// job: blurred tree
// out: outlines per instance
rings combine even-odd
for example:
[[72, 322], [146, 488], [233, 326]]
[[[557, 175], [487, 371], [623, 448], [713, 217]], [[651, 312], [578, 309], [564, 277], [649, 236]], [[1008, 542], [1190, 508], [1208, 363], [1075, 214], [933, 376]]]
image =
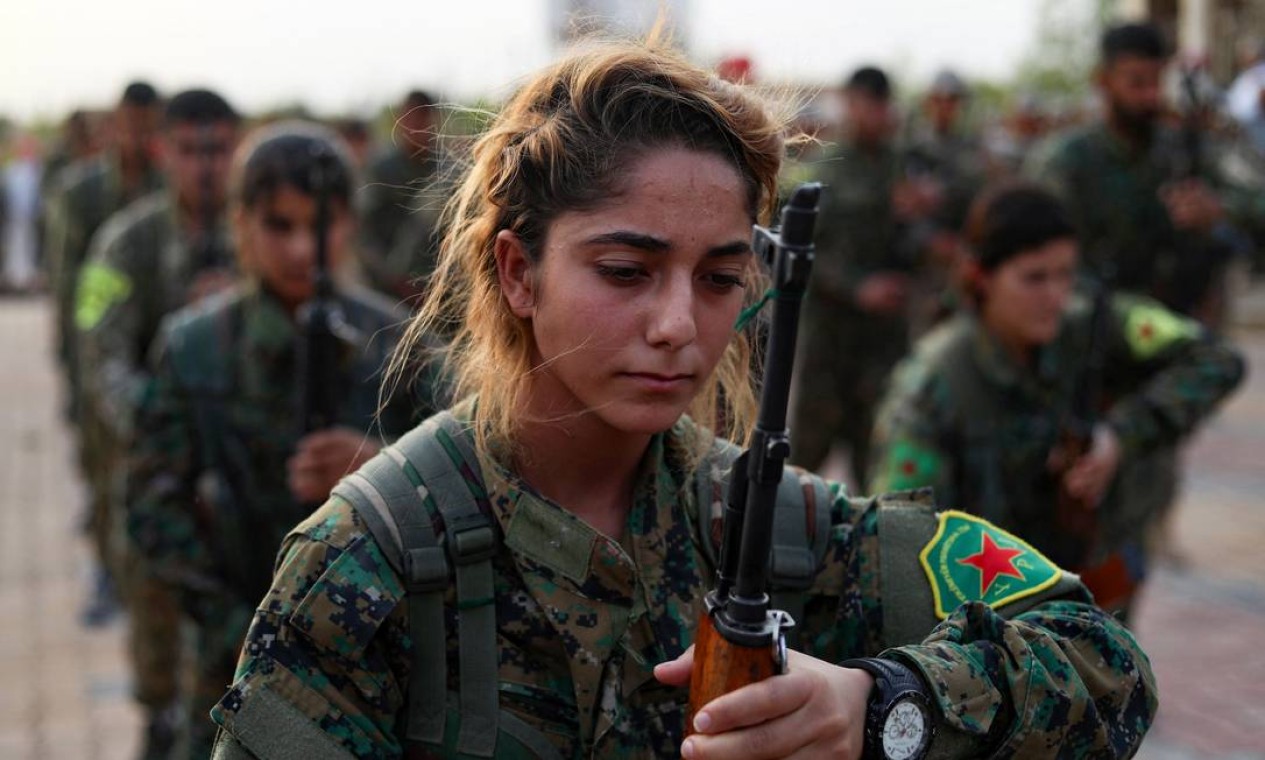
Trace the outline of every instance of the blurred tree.
[[1014, 83], [1019, 90], [1059, 98], [1076, 98], [1088, 92], [1092, 72], [1097, 60], [1097, 44], [1102, 31], [1114, 14], [1115, 0], [1042, 0], [1035, 43], [1026, 57], [1018, 66]]

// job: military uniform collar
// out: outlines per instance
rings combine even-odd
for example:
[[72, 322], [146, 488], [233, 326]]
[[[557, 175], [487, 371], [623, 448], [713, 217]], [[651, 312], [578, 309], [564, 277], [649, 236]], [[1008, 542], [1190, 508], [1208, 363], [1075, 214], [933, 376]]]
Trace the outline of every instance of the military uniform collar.
[[984, 376], [998, 387], [1005, 388], [1034, 383], [1041, 386], [1047, 386], [1057, 381], [1059, 371], [1057, 351], [1053, 349], [1059, 338], [1050, 344], [1036, 349], [1034, 364], [1030, 367], [1020, 365], [1003, 345], [984, 325], [977, 315], [967, 317], [972, 333], [972, 352], [977, 365]]
[[248, 316], [244, 325], [244, 337], [248, 344], [254, 346], [268, 354], [276, 355], [293, 349], [297, 335], [297, 325], [278, 299], [258, 281], [252, 279], [245, 287], [244, 301]]

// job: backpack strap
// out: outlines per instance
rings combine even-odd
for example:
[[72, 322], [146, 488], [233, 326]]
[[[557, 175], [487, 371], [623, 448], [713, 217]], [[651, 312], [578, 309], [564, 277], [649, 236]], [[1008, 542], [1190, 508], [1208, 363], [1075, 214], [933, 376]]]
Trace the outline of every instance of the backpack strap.
[[444, 619], [444, 598], [448, 583], [448, 564], [424, 505], [424, 486], [414, 487], [403, 471], [399, 453], [388, 447], [357, 472], [344, 478], [332, 492], [352, 505], [366, 524], [388, 561], [404, 581], [409, 600], [409, 629], [414, 651], [408, 686], [406, 736], [408, 740], [442, 745], [444, 737], [447, 654]]
[[459, 423], [446, 411], [398, 441], [394, 448], [415, 468], [444, 521], [444, 543], [456, 576], [461, 719], [457, 747], [458, 752], [477, 757], [492, 757], [496, 746], [499, 711], [499, 658], [497, 648], [492, 559], [499, 545], [491, 519], [478, 502], [487, 504], [478, 463]]
[[938, 525], [930, 490], [925, 488], [912, 491], [896, 492], [878, 497], [877, 514], [883, 635], [885, 648], [922, 642], [939, 622], [935, 615], [935, 605], [930, 586], [920, 564], [909, 558], [917, 558], [922, 549], [932, 540]]

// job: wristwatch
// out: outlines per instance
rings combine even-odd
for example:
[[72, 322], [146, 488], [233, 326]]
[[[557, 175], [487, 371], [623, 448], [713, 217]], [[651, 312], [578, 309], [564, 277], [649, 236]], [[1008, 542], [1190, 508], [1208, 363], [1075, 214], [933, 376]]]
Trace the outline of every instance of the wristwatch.
[[869, 760], [921, 760], [926, 757], [935, 733], [935, 727], [930, 699], [920, 678], [908, 667], [898, 662], [876, 658], [861, 658], [843, 661], [840, 666], [865, 670], [874, 677], [875, 685], [870, 695], [866, 717], [864, 759]]

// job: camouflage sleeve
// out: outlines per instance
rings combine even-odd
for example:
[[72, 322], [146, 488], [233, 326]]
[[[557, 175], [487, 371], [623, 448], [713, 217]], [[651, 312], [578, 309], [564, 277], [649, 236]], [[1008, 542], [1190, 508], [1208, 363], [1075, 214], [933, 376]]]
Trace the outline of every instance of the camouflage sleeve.
[[1113, 302], [1115, 334], [1110, 341], [1108, 377], [1112, 375], [1112, 363], [1120, 373], [1142, 373], [1146, 378], [1139, 389], [1117, 400], [1107, 413], [1106, 420], [1116, 432], [1126, 454], [1142, 453], [1175, 441], [1192, 430], [1241, 382], [1245, 372], [1244, 359], [1239, 352], [1192, 320], [1171, 312], [1154, 301], [1136, 296], [1117, 296]]
[[[898, 553], [885, 543], [880, 563], [878, 500], [873, 500], [855, 522], [851, 565], [859, 580], [860, 603], [852, 606], [867, 626], [866, 651], [905, 663], [920, 674], [939, 710], [938, 731], [930, 757], [1128, 757], [1136, 750], [1155, 716], [1156, 685], [1148, 658], [1122, 624], [1090, 603], [1091, 597], [1075, 576], [1066, 574], [1018, 538], [974, 516], [952, 511], [935, 514], [929, 507], [916, 510], [924, 536]], [[898, 615], [892, 605], [915, 605], [920, 599], [935, 608], [921, 614], [930, 623], [941, 620], [919, 643], [887, 648], [886, 621]], [[910, 587], [884, 583], [884, 574], [892, 574]], [[846, 507], [855, 515], [860, 505], [853, 503]]]
[[282, 545], [272, 586], [257, 610], [245, 641], [234, 684], [211, 713], [222, 729], [216, 750], [238, 757], [243, 749], [255, 757], [269, 758], [284, 750], [322, 757], [399, 758], [403, 748], [395, 733], [395, 720], [403, 705], [409, 644], [403, 586], [352, 508], [335, 496], [295, 529]]
[[936, 394], [931, 391], [931, 381], [916, 354], [903, 362], [895, 371], [875, 423], [871, 452], [872, 461], [869, 484], [874, 491], [880, 493], [927, 487], [933, 488], [937, 502], [948, 505], [957, 505], [957, 496], [953, 487], [953, 454], [943, 445], [946, 438], [944, 416], [935, 403]]
[[79, 274], [75, 296], [74, 319], [79, 335], [82, 366], [92, 368], [84, 376], [88, 391], [100, 406], [102, 420], [120, 440], [129, 441], [136, 407], [147, 380], [139, 351], [144, 283], [132, 257], [124, 230], [116, 224], [120, 217], [116, 216], [94, 236], [88, 258]]
[[169, 332], [164, 328], [155, 344], [154, 373], [138, 409], [135, 438], [128, 459], [126, 498], [128, 538], [141, 552], [152, 570], [182, 587], [202, 587], [208, 585], [212, 567], [210, 552], [199, 530], [195, 514], [195, 481], [204, 464], [200, 460], [195, 418], [187, 389], [181, 387], [169, 349]]

